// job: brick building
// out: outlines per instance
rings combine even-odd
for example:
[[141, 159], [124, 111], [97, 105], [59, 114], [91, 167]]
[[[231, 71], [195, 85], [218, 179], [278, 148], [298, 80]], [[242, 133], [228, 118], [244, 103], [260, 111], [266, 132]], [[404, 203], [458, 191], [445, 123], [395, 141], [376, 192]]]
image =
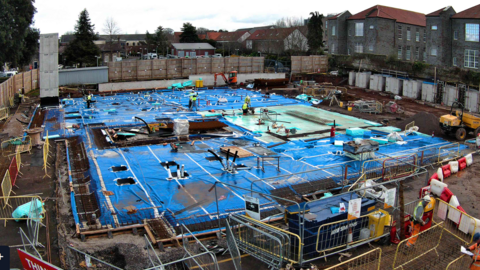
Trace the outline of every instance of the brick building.
[[347, 11], [343, 12], [332, 17], [328, 18], [328, 35], [329, 51], [334, 54], [342, 54], [365, 53], [390, 56], [391, 55], [401, 60], [410, 61], [423, 60], [425, 56], [425, 47], [426, 35], [425, 31], [426, 23], [426, 18], [424, 14], [380, 5], [376, 5], [356, 14], [352, 15]]

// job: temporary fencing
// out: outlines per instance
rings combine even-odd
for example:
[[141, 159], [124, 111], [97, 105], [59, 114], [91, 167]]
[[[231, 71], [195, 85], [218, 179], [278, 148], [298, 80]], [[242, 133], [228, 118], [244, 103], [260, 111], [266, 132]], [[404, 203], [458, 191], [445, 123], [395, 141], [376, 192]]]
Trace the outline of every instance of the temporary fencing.
[[4, 108], [0, 108], [0, 121], [8, 118], [9, 114], [9, 108], [7, 107], [2, 107]]
[[50, 164], [48, 163], [49, 153], [49, 143], [48, 136], [48, 132], [47, 130], [47, 134], [45, 142], [43, 146], [43, 169], [45, 173], [44, 177], [48, 177], [50, 178], [52, 177], [48, 175], [48, 168], [50, 168]]
[[438, 158], [437, 162], [439, 163], [444, 162], [451, 160], [460, 156], [460, 144], [458, 143], [453, 143], [451, 144], [439, 147], [438, 152]]
[[365, 270], [380, 270], [381, 258], [382, 251], [379, 247], [363, 254], [331, 267], [324, 269], [327, 270], [345, 270], [343, 269], [354, 270], [358, 269]]
[[[431, 251], [436, 251], [437, 247], [440, 245], [443, 232], [443, 223], [439, 223], [426, 230], [408, 238], [401, 241], [397, 246], [392, 268], [394, 269], [403, 268], [403, 266], [417, 259]], [[414, 242], [414, 245], [410, 247], [406, 244]], [[413, 240], [416, 238], [416, 241]]]
[[42, 257], [40, 253], [37, 249], [36, 247], [37, 245], [32, 241], [30, 239], [25, 233], [22, 228], [19, 228], [19, 232], [21, 237], [23, 248], [26, 251], [32, 254], [40, 259], [42, 259]]
[[[24, 220], [33, 219], [41, 223], [44, 217], [45, 210], [43, 206], [42, 199], [38, 196], [11, 196], [7, 197], [3, 196], [4, 197], [0, 197], [0, 221], [4, 220], [5, 224], [9, 220]], [[28, 214], [20, 216], [13, 217], [13, 212], [20, 206], [25, 205], [32, 202], [35, 203], [37, 209], [33, 213], [30, 208], [25, 209]], [[7, 207], [7, 202], [8, 204], [9, 207]]]
[[11, 206], [9, 203], [10, 193], [11, 195], [12, 189], [11, 180], [9, 171], [7, 170], [2, 180], [1, 185], [3, 202], [4, 200], [3, 207], [1, 208], [5, 208], [8, 206], [12, 207]]
[[11, 183], [11, 187], [16, 186], [16, 181], [19, 174], [18, 161], [17, 163], [16, 157], [17, 155], [12, 158], [12, 159], [8, 169], [10, 175]]
[[472, 263], [472, 258], [469, 256], [465, 254], [462, 255], [451, 262], [448, 265], [446, 269], [447, 270], [462, 270], [469, 269]]
[[477, 220], [471, 216], [463, 212], [449, 204], [439, 199], [438, 198], [434, 213], [434, 220], [438, 221], [443, 223], [443, 227], [451, 234], [462, 241], [467, 244], [471, 243], [473, 240], [473, 236], [477, 229], [480, 224], [477, 224]]
[[411, 122], [405, 126], [405, 132], [406, 132], [411, 128], [415, 126], [415, 121], [413, 121]]
[[362, 173], [365, 174], [365, 180], [373, 180], [382, 179], [385, 181], [398, 178], [407, 176], [412, 174], [416, 171], [417, 167], [417, 158], [415, 154], [409, 154], [400, 156], [392, 157], [385, 157], [372, 160], [365, 161], [362, 165]]
[[9, 156], [14, 155], [18, 153], [30, 152], [32, 148], [31, 140], [30, 136], [24, 136], [22, 137], [18, 137], [13, 139], [2, 141], [1, 146], [3, 156]]
[[[191, 269], [197, 268], [201, 269], [210, 270], [218, 270], [220, 269], [215, 255], [206, 248], [185, 225], [182, 225], [182, 241], [183, 247], [189, 256], [183, 262]], [[196, 245], [194, 246], [190, 244], [191, 239], [193, 239]]]
[[235, 238], [235, 237], [228, 221], [229, 220], [225, 220], [226, 224], [225, 228], [227, 245], [229, 253], [230, 253], [232, 258], [232, 262], [236, 270], [240, 270], [242, 269], [241, 265], [241, 261], [240, 252], [237, 245]]
[[316, 243], [316, 252], [325, 254], [329, 251], [356, 245], [359, 243], [373, 239], [377, 239], [380, 237], [386, 236], [389, 232], [385, 233], [384, 230], [385, 220], [378, 218], [374, 218], [374, 215], [378, 215], [378, 213], [374, 212], [367, 215], [362, 216], [356, 219], [349, 220], [347, 219], [329, 223], [321, 225], [318, 229]]
[[273, 269], [280, 269], [284, 261], [288, 260], [289, 251], [294, 247], [290, 243], [290, 236], [276, 228], [268, 228], [259, 224], [261, 222], [256, 222], [253, 224], [249, 224], [248, 220], [247, 220], [241, 216], [230, 216], [229, 220], [234, 238], [240, 250], [251, 255], [266, 264]]

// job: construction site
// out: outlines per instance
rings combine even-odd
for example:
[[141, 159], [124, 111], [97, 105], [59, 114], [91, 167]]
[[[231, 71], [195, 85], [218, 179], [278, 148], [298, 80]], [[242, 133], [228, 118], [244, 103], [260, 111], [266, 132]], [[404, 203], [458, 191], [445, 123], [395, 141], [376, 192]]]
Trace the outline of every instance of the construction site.
[[[480, 232], [480, 209], [476, 206], [479, 184], [475, 169], [479, 168], [476, 117], [478, 109], [478, 91], [471, 88], [415, 82], [387, 74], [372, 75], [352, 71], [348, 77], [326, 74], [329, 69], [326, 56], [292, 57], [292, 74], [276, 73], [274, 77], [263, 72], [263, 59], [225, 59], [221, 69], [204, 73], [172, 74], [167, 71], [156, 82], [153, 73], [158, 61], [165, 61], [164, 67], [187, 64], [181, 60], [152, 60], [149, 81], [138, 79], [139, 67], [134, 81], [122, 77], [126, 69], [119, 67], [108, 71], [115, 76], [108, 83], [71, 86], [58, 86], [58, 66], [46, 56], [55, 48], [56, 35], [41, 35], [41, 55], [45, 55], [39, 73], [18, 74], [0, 85], [1, 103], [1, 181], [0, 218], [5, 228], [0, 231], [2, 245], [10, 246], [11, 268], [22, 268], [21, 254], [28, 254], [53, 269], [467, 269], [473, 260], [460, 248], [474, 244], [475, 235]], [[23, 98], [15, 94], [18, 88], [27, 89]], [[399, 80], [389, 83], [385, 90], [384, 80]], [[418, 204], [424, 213], [418, 218]], [[225, 83], [216, 81], [222, 75]]]

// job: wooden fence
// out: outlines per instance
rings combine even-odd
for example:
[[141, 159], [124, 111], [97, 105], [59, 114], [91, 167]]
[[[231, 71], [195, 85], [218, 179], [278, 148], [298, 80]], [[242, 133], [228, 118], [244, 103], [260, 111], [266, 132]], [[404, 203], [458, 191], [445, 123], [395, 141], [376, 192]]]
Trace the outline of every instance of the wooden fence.
[[321, 55], [317, 56], [291, 56], [291, 70], [293, 74], [298, 73], [326, 73], [328, 70], [328, 57], [325, 55]]
[[2, 106], [9, 107], [9, 99], [15, 95], [18, 91], [20, 89], [24, 88], [24, 93], [27, 93], [32, 90], [39, 88], [39, 84], [38, 69], [36, 69], [26, 72], [20, 73], [12, 77], [0, 84], [0, 107]]
[[166, 59], [144, 60], [131, 61], [111, 62], [108, 63], [109, 71], [109, 81], [134, 81], [178, 78], [185, 78], [191, 75], [219, 73], [221, 72], [226, 73], [235, 70], [241, 73], [262, 73], [264, 68], [264, 57], [231, 57], [229, 58], [209, 58], [187, 59]]

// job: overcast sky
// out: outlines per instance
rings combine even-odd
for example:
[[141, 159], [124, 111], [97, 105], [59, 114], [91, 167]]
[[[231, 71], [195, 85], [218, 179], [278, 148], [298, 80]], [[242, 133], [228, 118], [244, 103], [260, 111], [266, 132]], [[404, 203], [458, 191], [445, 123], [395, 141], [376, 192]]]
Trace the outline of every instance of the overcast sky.
[[340, 1], [299, 0], [295, 1], [247, 0], [236, 1], [186, 0], [181, 1], [149, 0], [130, 1], [120, 0], [83, 0], [79, 1], [65, 0], [37, 0], [35, 4], [37, 11], [35, 18], [35, 27], [40, 28], [41, 33], [57, 33], [61, 35], [68, 31], [73, 31], [80, 12], [86, 7], [97, 32], [102, 33], [106, 19], [111, 16], [118, 24], [122, 33], [128, 34], [152, 32], [159, 26], [167, 27], [179, 32], [184, 22], [190, 22], [197, 27], [203, 27], [214, 30], [225, 29], [232, 31], [236, 29], [271, 24], [281, 17], [300, 17], [307, 18], [310, 12], [315, 11], [325, 14], [341, 12], [347, 10], [354, 14], [377, 4], [415, 11], [426, 14], [452, 4], [457, 13], [478, 4], [478, 1], [466, 0], [458, 2], [450, 0], [423, 1], [415, 0], [394, 1], [374, 0], [354, 1], [350, 0]]

